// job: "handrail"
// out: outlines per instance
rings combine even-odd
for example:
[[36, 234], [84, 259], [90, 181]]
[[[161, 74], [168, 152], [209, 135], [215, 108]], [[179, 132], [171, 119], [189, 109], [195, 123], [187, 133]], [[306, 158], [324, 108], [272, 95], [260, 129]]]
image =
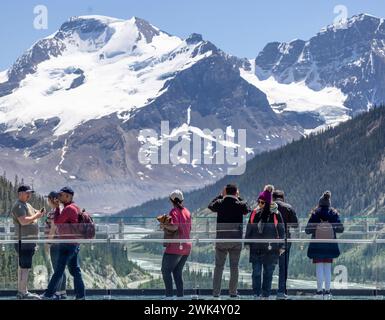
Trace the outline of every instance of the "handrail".
[[[34, 243], [41, 244], [47, 243], [51, 244], [56, 243], [77, 243], [81, 244], [96, 243], [134, 243], [138, 242], [147, 243], [220, 243], [283, 243], [286, 239], [218, 239], [202, 238], [180, 239], [162, 239], [140, 238], [116, 239], [107, 238], [103, 239], [29, 239], [21, 240], [22, 243]], [[292, 243], [333, 243], [356, 244], [381, 244], [385, 243], [385, 239], [380, 239], [376, 238], [370, 239], [316, 239], [288, 238], [286, 241]], [[0, 244], [14, 244], [20, 242], [16, 239], [12, 239], [8, 240], [0, 240]]]

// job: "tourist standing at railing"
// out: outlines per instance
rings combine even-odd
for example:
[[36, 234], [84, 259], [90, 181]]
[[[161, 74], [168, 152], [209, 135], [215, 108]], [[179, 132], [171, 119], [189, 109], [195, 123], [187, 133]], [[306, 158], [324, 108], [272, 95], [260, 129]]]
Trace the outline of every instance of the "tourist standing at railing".
[[15, 236], [18, 241], [15, 245], [16, 252], [18, 253], [18, 288], [17, 299], [41, 299], [38, 295], [28, 292], [27, 288], [29, 272], [32, 267], [32, 261], [36, 248], [36, 243], [25, 243], [24, 240], [35, 240], [38, 238], [39, 228], [37, 222], [40, 218], [44, 216], [44, 209], [40, 210], [40, 211], [33, 208], [28, 202], [34, 192], [30, 186], [23, 185], [18, 188], [18, 199], [12, 207], [11, 211], [15, 228]]
[[65, 240], [74, 240], [74, 242], [68, 242], [66, 241], [59, 244], [59, 255], [56, 268], [45, 292], [41, 297], [48, 300], [58, 299], [54, 294], [58, 290], [58, 286], [64, 274], [67, 265], [69, 272], [74, 279], [74, 289], [76, 297], [76, 300], [85, 300], [85, 288], [80, 269], [78, 256], [80, 248], [80, 245], [76, 241], [78, 234], [74, 232], [73, 225], [78, 223], [78, 217], [80, 210], [73, 201], [74, 191], [68, 187], [64, 187], [59, 192], [59, 200], [64, 206], [64, 207], [61, 213], [60, 210], [59, 203], [55, 203], [56, 210], [55, 214], [54, 223], [57, 228], [58, 238]]
[[271, 293], [273, 274], [280, 255], [284, 254], [285, 248], [285, 232], [283, 219], [278, 209], [278, 205], [272, 201], [272, 196], [273, 186], [267, 185], [258, 197], [258, 207], [251, 213], [246, 230], [246, 239], [273, 239], [277, 240], [282, 239], [282, 242], [270, 242], [267, 240], [264, 242], [254, 242], [246, 243], [250, 248], [250, 256], [249, 260], [252, 265], [252, 286], [255, 299], [268, 299]]
[[[191, 242], [182, 241], [180, 242], [167, 243], [163, 256], [161, 269], [164, 283], [165, 285], [165, 295], [167, 300], [173, 297], [173, 285], [172, 276], [174, 279], [177, 293], [177, 297], [183, 297], [184, 293], [183, 282], [183, 269], [193, 246]], [[175, 190], [170, 194], [169, 198], [173, 206], [173, 207], [169, 213], [169, 222], [165, 223], [161, 223], [161, 228], [167, 232], [174, 233], [173, 239], [190, 239], [191, 225], [191, 215], [188, 209], [184, 207], [183, 203], [184, 199], [183, 193], [179, 190]]]
[[[216, 239], [243, 239], [243, 217], [251, 211], [246, 201], [242, 200], [239, 196], [239, 191], [236, 185], [232, 184], [228, 184], [224, 189], [223, 193], [211, 201], [208, 207], [210, 210], [217, 213]], [[215, 264], [213, 280], [213, 294], [214, 298], [219, 298], [221, 291], [221, 282], [227, 255], [229, 255], [230, 265], [230, 272], [229, 291], [230, 297], [235, 298], [238, 296], [237, 287], [238, 287], [239, 265], [240, 256], [242, 249], [242, 242], [217, 242], [215, 246]]]
[[[344, 231], [344, 227], [340, 220], [338, 213], [335, 209], [331, 207], [331, 195], [330, 191], [326, 191], [321, 197], [319, 201], [319, 205], [312, 212], [310, 218], [306, 227], [305, 232], [312, 235], [312, 239], [325, 240], [332, 239], [336, 239], [336, 233], [341, 233]], [[316, 264], [317, 288], [316, 298], [328, 299], [332, 298], [330, 289], [331, 285], [331, 266], [334, 258], [337, 258], [340, 254], [338, 243], [329, 242], [311, 242], [309, 245], [307, 254], [310, 259], [313, 259], [313, 263]]]
[[279, 279], [278, 284], [277, 299], [287, 299], [287, 286], [288, 271], [289, 261], [290, 255], [291, 243], [286, 240], [290, 238], [290, 228], [298, 228], [298, 219], [295, 211], [292, 206], [285, 201], [285, 195], [283, 191], [279, 190], [274, 190], [273, 195], [273, 200], [278, 206], [278, 210], [282, 217], [285, 227], [285, 236], [286, 234], [285, 243], [285, 250], [284, 254], [280, 255], [278, 264], [279, 268]]
[[[59, 194], [55, 191], [51, 191], [47, 197], [47, 201], [49, 206], [51, 210], [47, 215], [45, 223], [45, 233], [46, 239], [57, 239], [57, 229], [54, 223], [54, 220], [57, 206], [60, 204], [59, 198]], [[57, 267], [60, 249], [59, 243], [50, 243], [48, 242], [45, 244], [49, 252], [51, 262], [53, 270], [55, 271]], [[66, 275], [64, 271], [62, 278], [59, 282], [57, 286], [57, 290], [55, 294], [58, 300], [66, 299]]]

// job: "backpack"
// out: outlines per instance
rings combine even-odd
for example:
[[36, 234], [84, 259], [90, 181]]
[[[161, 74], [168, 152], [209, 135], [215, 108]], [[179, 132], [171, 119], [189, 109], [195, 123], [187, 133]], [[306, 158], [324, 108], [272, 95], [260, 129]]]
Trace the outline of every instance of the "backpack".
[[333, 227], [331, 223], [327, 221], [322, 221], [321, 223], [317, 224], [315, 231], [315, 239], [334, 239], [334, 231]]
[[94, 222], [90, 214], [86, 212], [86, 210], [85, 209], [81, 210], [76, 206], [72, 206], [78, 210], [78, 224], [77, 222], [74, 232], [82, 239], [91, 239], [95, 238], [96, 234], [96, 227]]

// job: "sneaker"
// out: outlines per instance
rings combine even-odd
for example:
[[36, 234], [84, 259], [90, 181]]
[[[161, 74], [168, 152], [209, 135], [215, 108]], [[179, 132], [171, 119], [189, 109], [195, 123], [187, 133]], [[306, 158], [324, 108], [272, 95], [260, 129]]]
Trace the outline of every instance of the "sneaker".
[[332, 300], [332, 295], [330, 291], [325, 291], [324, 294], [324, 300]]
[[288, 296], [286, 294], [282, 293], [277, 293], [276, 300], [287, 300], [288, 298]]
[[240, 296], [238, 295], [230, 295], [230, 299], [239, 300], [240, 298]]
[[42, 300], [59, 300], [59, 297], [57, 295], [49, 296], [48, 296], [44, 294], [43, 294], [38, 297]]
[[18, 292], [16, 296], [17, 299], [22, 300], [41, 300], [40, 296], [37, 294], [31, 293], [27, 291], [28, 292], [24, 293]]
[[324, 291], [317, 291], [315, 295], [314, 296], [315, 299], [319, 300], [323, 300], [324, 297], [323, 292]]
[[57, 292], [54, 294], [57, 298], [58, 296], [58, 300], [65, 300], [67, 299], [67, 295], [65, 291], [60, 291], [62, 292]]

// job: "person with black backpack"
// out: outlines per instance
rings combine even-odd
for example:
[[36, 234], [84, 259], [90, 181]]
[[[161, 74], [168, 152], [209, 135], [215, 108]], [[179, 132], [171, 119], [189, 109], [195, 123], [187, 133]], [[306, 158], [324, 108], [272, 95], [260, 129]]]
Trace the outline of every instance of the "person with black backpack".
[[82, 213], [78, 206], [73, 202], [74, 192], [70, 187], [64, 187], [59, 192], [59, 201], [64, 205], [64, 209], [60, 212], [59, 202], [55, 204], [56, 208], [54, 220], [57, 229], [58, 239], [73, 240], [73, 242], [69, 243], [67, 241], [59, 244], [59, 254], [55, 270], [48, 285], [47, 289], [41, 297], [43, 300], [53, 300], [58, 298], [54, 295], [65, 271], [67, 265], [69, 272], [74, 279], [74, 289], [76, 297], [76, 300], [85, 300], [85, 288], [79, 264], [78, 258], [80, 247], [79, 243], [76, 243], [76, 239], [79, 238], [79, 221], [79, 217]]
[[343, 233], [344, 227], [341, 221], [338, 213], [335, 209], [331, 207], [331, 192], [326, 190], [319, 200], [319, 205], [312, 212], [305, 230], [306, 234], [311, 234], [313, 239], [321, 240], [318, 242], [311, 242], [309, 245], [307, 255], [316, 265], [317, 289], [316, 298], [330, 300], [332, 297], [330, 289], [331, 285], [331, 266], [335, 258], [339, 257], [340, 253], [338, 243], [326, 241], [336, 239], [336, 233]]
[[285, 227], [285, 250], [284, 254], [280, 255], [279, 260], [279, 275], [277, 295], [277, 300], [284, 300], [288, 298], [287, 293], [287, 287], [286, 287], [288, 275], [288, 268], [290, 255], [291, 243], [287, 240], [291, 238], [290, 229], [293, 228], [298, 228], [298, 219], [296, 213], [294, 209], [289, 203], [285, 202], [285, 196], [284, 191], [278, 190], [274, 190], [273, 195], [273, 200], [278, 206], [278, 210], [282, 217]]

